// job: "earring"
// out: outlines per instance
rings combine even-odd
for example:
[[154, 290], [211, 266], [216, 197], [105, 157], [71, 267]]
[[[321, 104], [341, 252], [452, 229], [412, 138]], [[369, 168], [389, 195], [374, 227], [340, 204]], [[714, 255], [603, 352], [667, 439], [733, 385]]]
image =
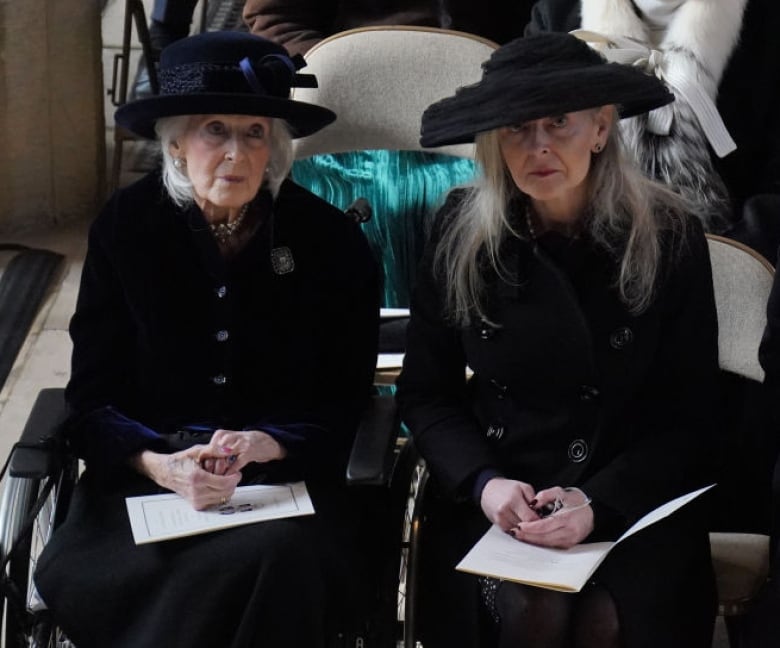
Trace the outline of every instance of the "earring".
[[603, 147], [601, 143], [596, 143], [594, 147], [593, 148], [593, 152], [597, 154], [601, 152]]
[[177, 170], [181, 170], [182, 168], [186, 167], [186, 162], [185, 158], [177, 157], [173, 159], [173, 165]]

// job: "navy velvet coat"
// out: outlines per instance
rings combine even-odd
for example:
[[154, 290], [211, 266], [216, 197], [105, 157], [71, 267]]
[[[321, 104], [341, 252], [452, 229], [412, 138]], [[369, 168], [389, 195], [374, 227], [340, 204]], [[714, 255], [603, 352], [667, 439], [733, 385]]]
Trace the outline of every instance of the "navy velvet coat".
[[[142, 448], [166, 449], [165, 435], [185, 426], [268, 430], [290, 451], [279, 477], [294, 478], [324, 473], [343, 480], [343, 469], [359, 415], [371, 388], [376, 358], [379, 297], [377, 268], [360, 228], [340, 211], [290, 181], [285, 181], [276, 200], [262, 190], [249, 209], [262, 222], [239, 255], [225, 261], [198, 208], [177, 209], [163, 188], [155, 172], [114, 195], [92, 226], [76, 311], [70, 329], [74, 345], [71, 378], [65, 396], [74, 413], [69, 438], [90, 469], [105, 474]], [[293, 262], [294, 268], [272, 269], [272, 257]]]
[[[414, 295], [404, 368], [397, 385], [402, 415], [441, 490], [455, 498], [470, 497], [476, 476], [485, 469], [530, 483], [536, 490], [555, 485], [580, 487], [594, 500], [597, 510], [605, 507], [628, 525], [662, 502], [713, 479], [718, 442], [712, 423], [718, 371], [717, 323], [707, 244], [698, 222], [691, 221], [683, 244], [671, 230], [663, 232], [660, 276], [654, 302], [642, 315], [631, 315], [615, 289], [617, 262], [584, 235], [572, 241], [554, 233], [544, 234], [536, 244], [515, 238], [502, 248], [510, 276], [490, 278], [489, 310], [496, 327], [477, 322], [466, 330], [450, 325], [444, 317], [442, 285], [432, 276], [431, 258], [436, 239], [429, 245]], [[444, 211], [456, 209], [457, 199], [451, 198]], [[467, 365], [475, 373], [468, 382], [464, 376]]]

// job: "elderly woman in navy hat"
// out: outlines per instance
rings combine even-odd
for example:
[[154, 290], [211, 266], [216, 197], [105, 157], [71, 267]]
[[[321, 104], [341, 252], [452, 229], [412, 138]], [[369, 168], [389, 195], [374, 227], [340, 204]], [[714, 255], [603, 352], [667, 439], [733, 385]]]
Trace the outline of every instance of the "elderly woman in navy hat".
[[[360, 228], [341, 212], [286, 179], [292, 158], [292, 139], [313, 133], [336, 118], [329, 110], [289, 99], [290, 87], [315, 80], [297, 73], [300, 62], [290, 59], [282, 47], [250, 34], [215, 31], [180, 40], [163, 51], [160, 63], [161, 94], [120, 107], [116, 123], [143, 137], [160, 137], [162, 169], [115, 193], [92, 225], [76, 311], [70, 327], [73, 342], [72, 375], [65, 394], [72, 413], [65, 429], [69, 444], [86, 463], [67, 520], [44, 550], [34, 579], [55, 620], [79, 648], [321, 646], [339, 621], [340, 606], [350, 602], [350, 574], [358, 569], [350, 555], [358, 503], [342, 487], [346, 459], [360, 413], [371, 388], [375, 364], [379, 298], [377, 269]], [[124, 497], [173, 491], [200, 510], [226, 503], [239, 484], [284, 482], [305, 479], [315, 507], [315, 515], [264, 522], [181, 539], [136, 546], [132, 540]]]
[[454, 566], [492, 523], [521, 542], [566, 549], [583, 542], [617, 539], [628, 527], [659, 504], [712, 481], [717, 443], [711, 420], [717, 373], [717, 325], [707, 246], [700, 224], [677, 195], [641, 174], [624, 154], [616, 121], [671, 102], [672, 98], [660, 81], [634, 68], [608, 62], [581, 40], [567, 34], [548, 34], [515, 40], [498, 49], [484, 65], [482, 80], [430, 106], [423, 115], [421, 144], [435, 146], [475, 141], [482, 174], [472, 186], [452, 191], [436, 219], [412, 302], [406, 356], [397, 388], [401, 414], [431, 472], [433, 493], [424, 528], [423, 593], [429, 578], [449, 583], [423, 602], [421, 617], [425, 647], [491, 645], [485, 636], [495, 636], [498, 646], [522, 648], [707, 648], [711, 645], [716, 598], [703, 512], [695, 502], [617, 545], [581, 592], [572, 594], [455, 572]]

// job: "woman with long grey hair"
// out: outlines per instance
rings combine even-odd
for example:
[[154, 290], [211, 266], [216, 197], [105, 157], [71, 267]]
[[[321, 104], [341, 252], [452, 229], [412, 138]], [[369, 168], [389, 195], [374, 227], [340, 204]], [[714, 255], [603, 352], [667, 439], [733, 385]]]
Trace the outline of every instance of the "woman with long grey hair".
[[483, 66], [483, 79], [430, 106], [423, 115], [421, 144], [432, 147], [474, 141], [482, 176], [473, 186], [453, 190], [436, 218], [412, 300], [405, 361], [397, 384], [401, 414], [432, 475], [423, 533], [422, 640], [426, 647], [469, 645], [533, 648], [707, 648], [711, 643], [715, 609], [715, 592], [707, 533], [696, 502], [618, 544], [578, 594], [457, 572], [454, 567], [491, 524], [520, 542], [567, 550], [581, 543], [616, 539], [636, 521], [662, 503], [714, 481], [717, 438], [711, 418], [717, 371], [717, 323], [707, 246], [701, 226], [683, 199], [642, 174], [623, 152], [616, 121], [669, 103], [673, 98], [660, 81], [638, 69], [608, 62], [585, 42], [565, 33], [520, 38], [499, 48]]

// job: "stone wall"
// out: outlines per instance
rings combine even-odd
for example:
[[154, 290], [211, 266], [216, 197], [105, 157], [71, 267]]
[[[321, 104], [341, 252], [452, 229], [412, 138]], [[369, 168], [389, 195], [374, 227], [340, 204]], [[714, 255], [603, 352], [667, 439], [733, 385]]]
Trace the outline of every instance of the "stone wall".
[[105, 197], [105, 134], [101, 48], [100, 2], [96, 0], [0, 0], [0, 168], [0, 234], [41, 229], [92, 217]]

